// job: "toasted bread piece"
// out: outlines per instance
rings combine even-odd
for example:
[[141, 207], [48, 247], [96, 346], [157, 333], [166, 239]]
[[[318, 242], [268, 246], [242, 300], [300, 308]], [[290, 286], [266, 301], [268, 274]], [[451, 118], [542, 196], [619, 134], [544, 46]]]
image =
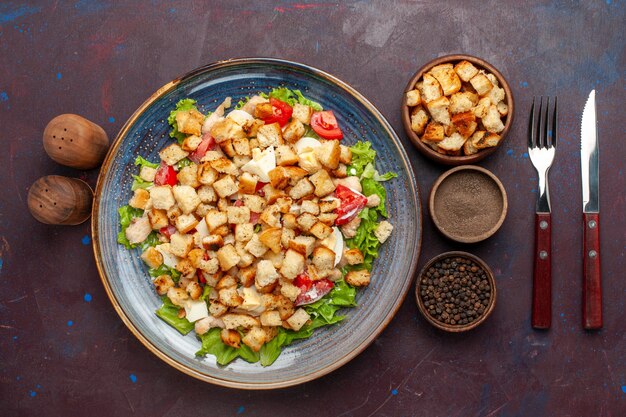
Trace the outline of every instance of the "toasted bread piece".
[[262, 150], [270, 146], [281, 146], [284, 142], [281, 129], [279, 123], [275, 122], [277, 123], [267, 124], [259, 128], [257, 134], [257, 139], [259, 142], [259, 146]]
[[419, 105], [421, 102], [421, 95], [419, 90], [415, 89], [412, 90], [405, 93], [405, 101], [407, 106], [411, 107]]
[[442, 149], [446, 151], [459, 151], [462, 147], [465, 142], [466, 138], [464, 138], [461, 134], [457, 132], [448, 137], [445, 137], [444, 140], [440, 141], [438, 144], [439, 149]]
[[269, 248], [275, 253], [279, 253], [282, 249], [281, 241], [282, 233], [281, 229], [276, 227], [272, 227], [264, 230], [259, 235], [259, 241]]
[[427, 103], [438, 98], [442, 96], [442, 90], [440, 85], [436, 78], [427, 72], [423, 77], [423, 83], [415, 86], [420, 90], [421, 97], [423, 102]]
[[455, 65], [454, 68], [455, 71], [461, 80], [465, 82], [469, 82], [471, 78], [478, 74], [479, 70], [471, 63], [469, 61], [463, 60]]
[[276, 164], [279, 166], [287, 166], [296, 165], [299, 161], [298, 156], [289, 145], [281, 145], [276, 148], [275, 152], [276, 160]]
[[202, 125], [204, 121], [204, 115], [195, 109], [191, 109], [189, 110], [176, 112], [176, 116], [175, 117], [177, 125], [178, 131], [182, 133], [199, 136], [202, 134], [201, 129]]
[[488, 110], [486, 115], [482, 119], [482, 123], [486, 130], [493, 133], [500, 133], [504, 128], [504, 123], [502, 122], [500, 113], [495, 105], [491, 105]]
[[430, 122], [426, 127], [424, 134], [421, 139], [422, 141], [427, 142], [441, 142], [444, 138], [444, 128], [441, 124], [434, 122]]
[[484, 96], [493, 88], [493, 84], [491, 82], [484, 73], [479, 73], [470, 79], [470, 83], [472, 86], [480, 96]]
[[305, 129], [303, 123], [298, 120], [294, 118], [285, 126], [282, 132], [283, 139], [290, 143], [294, 143], [298, 141], [305, 133]]
[[345, 277], [345, 281], [349, 284], [356, 287], [365, 286], [369, 285], [370, 281], [370, 272], [365, 269], [361, 270], [348, 272]]
[[411, 128], [418, 136], [422, 135], [427, 124], [429, 119], [428, 115], [424, 109], [420, 106], [414, 108], [411, 112]]
[[476, 94], [469, 92], [459, 92], [450, 96], [450, 103], [449, 110], [452, 115], [469, 111], [478, 103], [479, 98]]
[[315, 187], [315, 195], [318, 197], [324, 197], [330, 194], [334, 191], [336, 187], [330, 176], [326, 170], [320, 170], [314, 174], [309, 177], [310, 181]]
[[448, 96], [457, 92], [461, 89], [461, 80], [458, 76], [454, 69], [453, 64], [449, 63], [445, 63], [436, 66], [431, 69], [430, 72], [437, 80], [441, 86], [444, 95]]
[[464, 113], [459, 113], [454, 115], [451, 120], [457, 132], [461, 134], [466, 139], [473, 134], [477, 127], [476, 117], [472, 111], [468, 111]]
[[327, 169], [333, 170], [337, 168], [340, 161], [340, 156], [341, 152], [340, 148], [339, 141], [335, 140], [329, 140], [322, 143], [322, 145], [318, 147], [314, 150], [317, 160]]
[[494, 133], [486, 132], [477, 140], [472, 143], [474, 147], [480, 150], [485, 148], [497, 146], [500, 141], [501, 137]]
[[427, 108], [433, 120], [444, 125], [448, 125], [451, 123], [450, 119], [449, 106], [449, 100], [446, 96], [442, 96], [429, 102], [427, 105]]

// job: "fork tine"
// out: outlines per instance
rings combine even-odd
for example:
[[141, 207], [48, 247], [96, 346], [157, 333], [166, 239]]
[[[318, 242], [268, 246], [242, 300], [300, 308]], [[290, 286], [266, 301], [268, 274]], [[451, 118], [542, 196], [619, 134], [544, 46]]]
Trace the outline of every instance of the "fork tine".
[[551, 127], [550, 122], [551, 124], [550, 115], [550, 98], [549, 95], [546, 99], [544, 126], [543, 139], [542, 144], [543, 148], [548, 149], [551, 145]]
[[535, 133], [535, 97], [533, 97], [533, 100], [531, 108], [529, 125], [528, 142], [528, 148], [531, 149], [535, 147], [535, 138], [536, 140]]
[[537, 129], [537, 142], [536, 140], [537, 147], [541, 149], [544, 145], [545, 138], [544, 115], [544, 105], [543, 107], [544, 99], [541, 95], [540, 100], [538, 115], [538, 121], [536, 129]]
[[558, 107], [557, 98], [555, 95], [554, 100], [554, 110], [553, 119], [552, 134], [553, 132], [552, 139], [552, 144], [555, 149], [557, 145], [558, 127]]

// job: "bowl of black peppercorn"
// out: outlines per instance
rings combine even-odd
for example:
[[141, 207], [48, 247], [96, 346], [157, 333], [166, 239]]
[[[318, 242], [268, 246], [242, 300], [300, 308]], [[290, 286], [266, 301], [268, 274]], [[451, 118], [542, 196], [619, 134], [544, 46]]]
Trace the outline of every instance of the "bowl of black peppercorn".
[[428, 261], [421, 271], [416, 286], [416, 296], [418, 307], [424, 318], [434, 326], [442, 330], [450, 332], [462, 332], [475, 328], [487, 319], [494, 309], [496, 300], [496, 288], [494, 276], [487, 264], [480, 258], [467, 252], [455, 251], [441, 254]]

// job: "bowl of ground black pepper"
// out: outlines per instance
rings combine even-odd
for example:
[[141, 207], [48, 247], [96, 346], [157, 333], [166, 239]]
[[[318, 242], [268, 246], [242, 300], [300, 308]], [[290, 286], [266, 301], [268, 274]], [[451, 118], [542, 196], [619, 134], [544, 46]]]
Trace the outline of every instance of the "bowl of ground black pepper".
[[457, 251], [443, 253], [428, 261], [420, 273], [416, 287], [416, 296], [418, 307], [424, 318], [434, 326], [442, 330], [450, 332], [462, 332], [475, 328], [487, 319], [494, 309], [496, 300], [496, 286], [493, 273], [485, 262], [476, 256], [466, 252]]
[[486, 239], [496, 233], [504, 221], [508, 208], [507, 194], [501, 181], [492, 173], [484, 168], [472, 165], [465, 165], [449, 169], [437, 179], [432, 188], [429, 199], [429, 209], [431, 217], [438, 230], [448, 238], [461, 243], [475, 243]]

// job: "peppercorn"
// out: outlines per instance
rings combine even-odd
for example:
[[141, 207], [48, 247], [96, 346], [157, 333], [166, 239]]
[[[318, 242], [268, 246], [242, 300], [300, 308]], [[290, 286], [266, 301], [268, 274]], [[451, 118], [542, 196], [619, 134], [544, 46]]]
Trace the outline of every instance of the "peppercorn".
[[450, 325], [466, 325], [478, 320], [488, 307], [491, 297], [491, 286], [483, 269], [472, 260], [457, 257], [455, 258], [446, 258], [434, 264], [420, 279], [419, 285], [421, 299], [427, 310], [427, 314], [437, 321]]

